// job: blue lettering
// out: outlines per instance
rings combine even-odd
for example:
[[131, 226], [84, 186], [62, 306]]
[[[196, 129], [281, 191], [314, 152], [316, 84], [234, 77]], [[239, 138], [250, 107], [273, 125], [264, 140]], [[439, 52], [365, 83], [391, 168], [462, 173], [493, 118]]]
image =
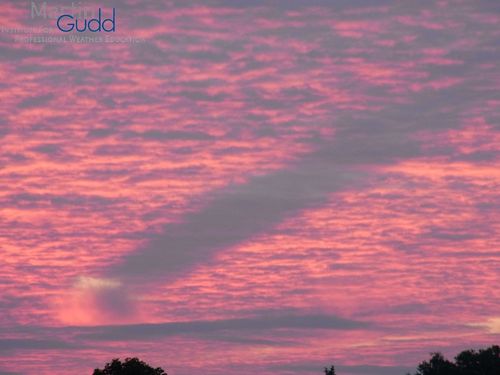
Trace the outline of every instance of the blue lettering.
[[[69, 32], [74, 30], [78, 32], [84, 32], [88, 30], [91, 32], [115, 32], [116, 28], [116, 9], [112, 7], [112, 17], [110, 18], [102, 19], [102, 10], [103, 9], [99, 8], [97, 18], [93, 18], [89, 20], [86, 18], [81, 19], [72, 15], [68, 14], [61, 15], [57, 20], [57, 27], [63, 32]], [[73, 22], [65, 22], [64, 23], [65, 19], [71, 20]]]
[[[98, 18], [91, 19], [88, 23], [88, 27], [89, 31], [93, 32], [97, 32], [101, 31], [101, 12], [102, 14], [101, 8], [99, 8], [98, 13]], [[93, 22], [96, 23], [97, 23], [97, 28], [93, 29], [91, 26]]]
[[[103, 20], [102, 25], [102, 29], [106, 32], [115, 32], [115, 8], [113, 8], [112, 18], [107, 19]], [[110, 29], [106, 29], [105, 24], [107, 22], [111, 22], [112, 26]]]
[[75, 28], [77, 32], [82, 32], [86, 31], [87, 27], [87, 21], [88, 20], [84, 19], [84, 25], [82, 29], [79, 29], [78, 24], [79, 26], [79, 20], [77, 19], [76, 18], [75, 23], [76, 21]]
[[73, 24], [75, 23], [70, 23], [68, 22], [66, 26], [70, 26], [70, 28], [68, 29], [63, 29], [60, 24], [60, 21], [64, 18], [66, 17], [70, 19], [73, 19], [73, 16], [66, 14], [65, 15], [61, 15], [57, 20], [57, 26], [61, 31], [65, 32], [69, 32], [73, 30], [75, 25]]

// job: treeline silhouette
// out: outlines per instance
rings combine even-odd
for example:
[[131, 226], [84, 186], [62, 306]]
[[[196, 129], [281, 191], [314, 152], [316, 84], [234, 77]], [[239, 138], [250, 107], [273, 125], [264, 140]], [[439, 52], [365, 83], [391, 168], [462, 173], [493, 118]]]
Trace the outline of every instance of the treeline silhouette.
[[[456, 356], [453, 361], [446, 360], [441, 353], [431, 353], [431, 357], [428, 361], [424, 361], [419, 364], [414, 375], [500, 375], [500, 346], [495, 345], [485, 349], [463, 351]], [[118, 359], [114, 359], [105, 365], [103, 369], [95, 369], [92, 375], [168, 375], [161, 367], [154, 368], [137, 358], [126, 358], [123, 362]], [[337, 375], [333, 365], [330, 368], [324, 367], [324, 375]]]
[[415, 375], [500, 375], [500, 347], [495, 345], [485, 349], [481, 349], [477, 351], [473, 350], [467, 350], [463, 351], [456, 356], [453, 361], [446, 360], [441, 353], [433, 353], [429, 361], [422, 362], [417, 368]]

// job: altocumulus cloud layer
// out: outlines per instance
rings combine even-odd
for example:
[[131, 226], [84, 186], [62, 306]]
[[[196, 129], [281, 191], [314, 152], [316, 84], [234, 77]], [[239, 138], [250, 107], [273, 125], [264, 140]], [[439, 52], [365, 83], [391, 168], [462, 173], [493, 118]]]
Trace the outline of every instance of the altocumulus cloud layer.
[[[136, 355], [179, 375], [201, 370], [208, 374], [293, 374], [320, 373], [323, 366], [334, 362], [344, 374], [403, 374], [430, 351], [450, 352], [499, 341], [498, 270], [498, 114], [499, 5], [492, 1], [301, 1], [186, 1], [116, 2], [119, 37], [136, 37], [144, 42], [115, 44], [25, 43], [4, 28], [0, 34], [0, 183], [0, 252], [0, 373], [68, 374], [67, 366], [84, 375], [113, 357]], [[27, 7], [11, 0], [2, 2], [3, 28], [51, 27], [50, 21], [30, 19]]]

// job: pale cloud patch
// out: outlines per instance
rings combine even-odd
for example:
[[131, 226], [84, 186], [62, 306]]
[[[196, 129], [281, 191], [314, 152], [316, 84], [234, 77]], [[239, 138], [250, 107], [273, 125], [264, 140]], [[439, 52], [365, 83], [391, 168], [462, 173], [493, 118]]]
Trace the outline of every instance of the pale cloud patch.
[[494, 317], [487, 320], [487, 321], [484, 325], [490, 333], [495, 334], [500, 334], [500, 316], [496, 317]]
[[486, 321], [476, 323], [468, 324], [473, 327], [478, 327], [487, 330], [489, 333], [494, 334], [500, 334], [500, 316], [496, 317], [492, 317], [486, 320]]
[[62, 295], [56, 298], [55, 305], [58, 319], [65, 324], [78, 325], [92, 325], [122, 323], [129, 323], [141, 318], [137, 306], [137, 302], [123, 286], [121, 282], [115, 279], [100, 278], [85, 276], [80, 276], [75, 281], [71, 287]]

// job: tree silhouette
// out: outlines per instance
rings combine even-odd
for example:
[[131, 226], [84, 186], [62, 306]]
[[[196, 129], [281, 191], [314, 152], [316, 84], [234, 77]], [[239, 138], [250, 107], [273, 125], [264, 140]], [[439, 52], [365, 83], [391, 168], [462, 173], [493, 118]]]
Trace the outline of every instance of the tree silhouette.
[[325, 375], [336, 375], [335, 369], [333, 365], [329, 369], [325, 367], [324, 370]]
[[478, 351], [470, 350], [464, 351], [455, 357], [455, 361], [460, 375], [496, 375], [500, 374], [500, 346], [493, 346], [486, 349], [481, 349]]
[[416, 375], [459, 375], [457, 368], [455, 364], [445, 359], [441, 353], [432, 353], [432, 357], [428, 362], [426, 361], [423, 362], [418, 366]]
[[135, 357], [133, 358], [126, 358], [123, 363], [118, 359], [114, 359], [110, 362], [105, 365], [104, 369], [95, 369], [92, 375], [168, 375], [161, 367], [155, 368], [150, 366], [144, 362]]
[[415, 375], [500, 375], [500, 347], [495, 345], [485, 349], [480, 349], [479, 351], [469, 350], [463, 351], [455, 357], [455, 362], [451, 362], [445, 359], [441, 353], [432, 353], [431, 360], [422, 362], [418, 367]]
[[[431, 358], [427, 361], [420, 362], [414, 375], [500, 375], [500, 346], [494, 345], [486, 349], [472, 350], [467, 350], [463, 351], [456, 356], [454, 362], [448, 360], [440, 353], [431, 353]], [[329, 369], [325, 366], [324, 371], [324, 375], [336, 375], [333, 364]], [[408, 373], [407, 375], [412, 375]]]

